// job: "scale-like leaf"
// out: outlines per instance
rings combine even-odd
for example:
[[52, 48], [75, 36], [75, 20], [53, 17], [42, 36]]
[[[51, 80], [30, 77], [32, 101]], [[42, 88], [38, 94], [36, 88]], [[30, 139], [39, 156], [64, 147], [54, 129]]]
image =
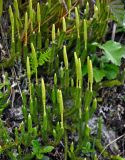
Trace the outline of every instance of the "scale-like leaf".
[[93, 45], [95, 45], [99, 47], [100, 49], [104, 50], [104, 56], [102, 56], [106, 59], [104, 60], [110, 61], [114, 64], [118, 66], [120, 66], [121, 62], [121, 58], [124, 57], [125, 57], [125, 46], [121, 46], [121, 44], [117, 42], [113, 41], [107, 41], [106, 43], [102, 45], [98, 43], [93, 43]]

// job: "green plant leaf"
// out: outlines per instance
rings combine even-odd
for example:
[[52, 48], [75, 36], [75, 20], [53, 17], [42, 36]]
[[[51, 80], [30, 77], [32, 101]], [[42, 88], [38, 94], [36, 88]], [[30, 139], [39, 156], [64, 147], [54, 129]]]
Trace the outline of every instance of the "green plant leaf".
[[105, 76], [105, 71], [103, 69], [99, 69], [95, 67], [93, 70], [94, 78], [96, 82], [100, 82]]
[[[51, 48], [47, 49], [45, 52], [39, 51], [37, 51], [36, 55], [37, 53], [38, 65], [41, 66], [44, 64], [44, 63], [49, 61], [51, 56], [50, 57], [51, 53]], [[35, 70], [36, 66], [34, 64], [34, 60], [32, 54], [30, 56], [30, 62], [32, 73], [35, 73]]]
[[41, 146], [38, 140], [32, 140], [33, 151], [32, 155], [33, 154], [34, 156], [35, 154], [38, 159], [43, 159], [43, 156], [45, 159], [44, 154], [47, 153], [51, 152], [54, 148], [53, 146], [47, 146], [41, 147]]
[[54, 148], [53, 146], [44, 146], [46, 147], [42, 147], [41, 152], [42, 153], [47, 153], [51, 152]]
[[111, 0], [110, 4], [109, 2], [109, 7], [111, 12], [113, 15], [114, 20], [115, 20], [121, 24], [123, 24], [124, 16], [125, 15], [124, 4], [119, 0]]
[[0, 18], [2, 16], [3, 8], [3, 0], [0, 0]]
[[42, 158], [43, 160], [43, 154], [39, 153], [40, 154], [36, 154], [36, 157], [41, 160]]
[[108, 61], [106, 62], [111, 62], [116, 65], [119, 66], [120, 66], [121, 62], [121, 58], [124, 57], [125, 57], [125, 47], [121, 46], [121, 44], [117, 42], [113, 41], [107, 41], [106, 43], [102, 45], [98, 43], [93, 43], [93, 45], [95, 45], [99, 47], [100, 49], [104, 50], [104, 55], [103, 57]]
[[82, 151], [84, 154], [87, 153], [94, 153], [95, 151], [92, 147], [90, 142], [87, 142], [85, 146], [82, 147]]
[[47, 49], [44, 53], [40, 53], [39, 62], [38, 60], [39, 65], [43, 65], [45, 62], [49, 61], [51, 52], [51, 49]]
[[41, 147], [39, 142], [37, 141], [39, 140], [32, 140], [33, 152], [35, 154], [39, 154], [40, 150]]
[[105, 72], [105, 74], [108, 80], [111, 80], [116, 78], [119, 72], [119, 67], [113, 64], [105, 64], [104, 68]]

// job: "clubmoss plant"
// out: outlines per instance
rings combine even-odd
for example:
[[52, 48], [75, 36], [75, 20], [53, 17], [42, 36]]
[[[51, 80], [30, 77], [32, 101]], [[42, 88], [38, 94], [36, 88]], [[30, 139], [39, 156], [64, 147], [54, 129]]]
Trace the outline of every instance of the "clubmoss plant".
[[41, 27], [40, 29], [41, 25], [41, 14], [40, 5], [41, 4], [37, 3], [37, 15], [38, 29], [37, 42], [37, 48], [40, 49], [42, 48], [42, 44], [41, 31]]
[[66, 23], [65, 18], [64, 16], [62, 21], [63, 23], [63, 31], [66, 32]]
[[[45, 158], [43, 154], [49, 157], [49, 153], [55, 148], [55, 150], [64, 144], [64, 159], [66, 160], [70, 159], [73, 160], [86, 159], [88, 158], [96, 160], [97, 156], [96, 147], [100, 153], [105, 148], [101, 143], [101, 121], [98, 122], [98, 132], [96, 140], [91, 134], [91, 129], [89, 126], [89, 122], [97, 108], [97, 100], [95, 96], [93, 86], [94, 82], [93, 77], [93, 66], [90, 53], [91, 49], [91, 41], [99, 41], [105, 35], [110, 13], [108, 1], [104, 0], [101, 1], [97, 0], [92, 9], [91, 9], [89, 1], [85, 1], [82, 6], [79, 2], [69, 0], [67, 1], [55, 1], [48, 0], [47, 3], [36, 3], [36, 1], [30, 0], [26, 4], [26, 9], [20, 13], [21, 7], [21, 1], [18, 5], [18, 0], [14, 0], [14, 10], [12, 10], [13, 7], [9, 6], [9, 11], [11, 26], [11, 53], [10, 58], [7, 62], [8, 65], [0, 64], [0, 68], [8, 66], [14, 54], [13, 63], [17, 58], [20, 58], [26, 69], [26, 73], [28, 81], [28, 87], [29, 93], [22, 92], [22, 110], [24, 119], [18, 128], [15, 127], [12, 138], [0, 119], [0, 153], [10, 159], [20, 159], [23, 157], [24, 159]], [[85, 66], [87, 62], [88, 84], [84, 83], [83, 69]], [[103, 154], [104, 158], [113, 158], [106, 150]], [[12, 154], [14, 150], [16, 150], [16, 155]], [[47, 82], [51, 79], [51, 84]], [[90, 12], [94, 12], [91, 16]], [[15, 47], [16, 40], [18, 42]], [[49, 146], [45, 147], [41, 148], [41, 146]], [[80, 14], [82, 10], [84, 12]], [[20, 53], [20, 55], [15, 53]]]
[[9, 12], [11, 25], [11, 55], [15, 55], [15, 32], [14, 21], [14, 17], [13, 12], [11, 6], [9, 6]]
[[36, 84], [38, 84], [38, 78], [37, 75], [38, 77], [37, 69], [38, 65], [36, 52], [34, 47], [33, 43], [31, 43], [32, 57], [32, 59], [34, 67], [36, 78]]
[[68, 86], [69, 88], [69, 68], [68, 70], [69, 67], [67, 55], [66, 46], [64, 44], [63, 49], [63, 56], [65, 68], [65, 72], [64, 70], [65, 74], [64, 72], [65, 76], [64, 74], [65, 78], [64, 80], [65, 82], [64, 81], [66, 89]]
[[57, 93], [57, 98], [60, 110], [61, 120], [61, 126], [62, 130], [64, 127], [64, 123], [63, 120], [64, 122], [63, 117], [64, 108], [63, 103], [62, 94], [61, 90], [58, 90]]
[[44, 81], [42, 78], [41, 83], [42, 93], [42, 97], [43, 111], [43, 128], [46, 132], [47, 130], [47, 119], [46, 106], [46, 93]]
[[87, 34], [87, 20], [84, 19], [84, 41], [85, 51], [87, 51], [87, 39], [88, 35]]
[[79, 8], [75, 7], [75, 11], [76, 19], [76, 23], [77, 33], [77, 37], [79, 40], [80, 36], [80, 21], [79, 16], [78, 9]]
[[29, 57], [27, 57], [27, 75], [29, 86], [30, 94], [30, 98], [32, 94], [31, 91], [31, 71], [30, 66]]
[[92, 61], [88, 58], [90, 57], [87, 57], [87, 61], [88, 73], [88, 89], [90, 86], [90, 90], [92, 93], [93, 80], [93, 74]]

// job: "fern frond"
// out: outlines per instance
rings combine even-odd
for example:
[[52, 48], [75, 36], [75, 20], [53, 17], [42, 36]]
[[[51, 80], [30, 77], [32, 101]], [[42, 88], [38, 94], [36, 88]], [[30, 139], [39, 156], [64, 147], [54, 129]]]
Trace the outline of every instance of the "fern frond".
[[113, 19], [119, 23], [119, 24], [123, 25], [124, 18], [125, 16], [124, 17], [125, 14], [124, 5], [121, 0], [111, 0], [109, 4], [109, 7], [111, 12], [113, 16]]
[[41, 52], [39, 57], [38, 64], [41, 66], [46, 62], [50, 60], [51, 50], [51, 48], [47, 49], [44, 53]]
[[[38, 66], [42, 66], [44, 63], [49, 61], [51, 56], [50, 57], [51, 53], [51, 50], [53, 49], [50, 48], [45, 51], [46, 52], [40, 51], [36, 51], [37, 59], [38, 63], [37, 61], [38, 65]], [[35, 68], [34, 64], [33, 57], [34, 56], [30, 55], [30, 60], [31, 70], [32, 74], [35, 73]]]

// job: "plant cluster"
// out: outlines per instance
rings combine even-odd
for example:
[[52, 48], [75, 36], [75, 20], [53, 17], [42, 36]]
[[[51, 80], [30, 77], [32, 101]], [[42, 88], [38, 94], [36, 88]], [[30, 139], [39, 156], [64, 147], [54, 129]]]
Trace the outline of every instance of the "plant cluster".
[[[90, 159], [97, 160], [98, 158], [97, 153], [99, 152], [104, 158], [108, 158], [113, 160], [124, 159], [119, 156], [112, 156], [109, 152], [104, 150], [104, 146], [101, 142], [101, 129], [102, 125], [101, 118], [99, 118], [97, 126], [98, 130], [96, 136], [91, 135], [91, 129], [89, 126], [89, 121], [95, 113], [97, 106], [97, 101], [94, 89], [98, 89], [104, 82], [104, 85], [119, 85], [122, 83], [117, 79], [121, 62], [121, 58], [125, 56], [124, 51], [125, 47], [120, 45], [120, 43], [112, 41], [108, 41], [103, 44], [99, 43], [105, 35], [106, 33], [109, 21], [113, 20], [123, 26], [124, 14], [124, 7], [121, 1], [116, 0], [112, 1], [108, 0], [96, 0], [95, 4], [87, 0], [80, 2], [76, 0], [73, 1], [51, 0], [40, 2], [29, 0], [29, 2], [21, 3], [21, 1], [14, 0], [13, 6], [9, 6], [10, 26], [11, 41], [10, 50], [10, 57], [5, 61], [0, 63], [0, 68], [7, 68], [13, 66], [16, 60], [21, 59], [21, 63], [25, 66], [28, 83], [28, 94], [23, 90], [21, 91], [23, 120], [19, 127], [15, 127], [12, 135], [9, 133], [2, 120], [0, 120], [0, 154], [12, 160], [33, 159], [49, 160], [57, 147], [62, 143], [64, 145], [63, 150], [64, 156], [61, 158], [67, 160], [69, 159], [74, 160]], [[9, 82], [5, 76], [2, 81], [0, 87], [0, 114], [9, 104], [9, 93], [11, 89]], [[101, 58], [96, 53], [95, 55], [97, 47], [103, 51]], [[0, 16], [2, 16], [3, 5], [2, 4], [2, 0], [0, 0]], [[52, 84], [48, 83], [47, 78], [49, 77], [53, 79]], [[106, 82], [102, 80], [107, 80]]]

